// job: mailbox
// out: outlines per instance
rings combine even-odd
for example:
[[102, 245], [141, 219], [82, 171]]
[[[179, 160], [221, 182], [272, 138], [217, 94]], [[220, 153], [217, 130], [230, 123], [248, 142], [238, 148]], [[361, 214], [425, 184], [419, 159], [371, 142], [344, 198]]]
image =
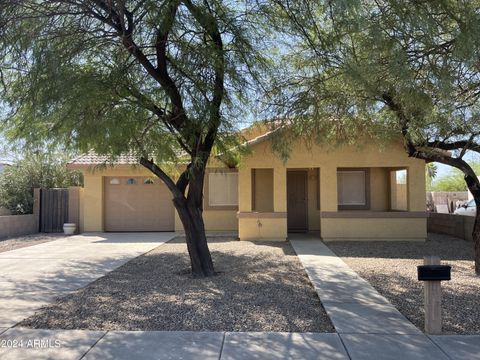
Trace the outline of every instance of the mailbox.
[[451, 266], [447, 265], [417, 265], [418, 281], [436, 281], [451, 280]]

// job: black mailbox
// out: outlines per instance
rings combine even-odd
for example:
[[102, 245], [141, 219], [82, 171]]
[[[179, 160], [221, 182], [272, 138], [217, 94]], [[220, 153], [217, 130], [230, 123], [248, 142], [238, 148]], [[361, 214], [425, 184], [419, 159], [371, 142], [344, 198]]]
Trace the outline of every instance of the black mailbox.
[[417, 265], [418, 281], [436, 281], [451, 280], [451, 266], [447, 265]]

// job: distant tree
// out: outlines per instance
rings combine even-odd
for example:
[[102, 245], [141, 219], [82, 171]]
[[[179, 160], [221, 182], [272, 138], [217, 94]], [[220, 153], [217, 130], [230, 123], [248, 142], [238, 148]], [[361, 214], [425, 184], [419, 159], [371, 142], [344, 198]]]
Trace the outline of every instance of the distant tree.
[[[193, 276], [213, 276], [215, 272], [205, 233], [203, 217], [203, 190], [205, 167], [214, 147], [218, 154], [239, 143], [239, 137], [232, 134], [237, 130], [250, 106], [246, 102], [249, 94], [253, 94], [267, 64], [266, 58], [262, 55], [264, 34], [259, 32], [265, 28], [256, 15], [256, 1], [196, 0], [16, 0], [0, 2], [0, 62], [2, 97], [11, 110], [2, 121], [8, 137], [42, 144], [51, 141], [72, 147], [79, 151], [94, 150], [113, 159], [123, 153], [137, 154], [140, 163], [163, 181], [169, 190], [186, 234], [186, 240]], [[178, 164], [180, 174], [177, 178], [165, 169], [173, 164]]]
[[[276, 88], [274, 104], [288, 104], [279, 112], [295, 119], [301, 129], [326, 129], [319, 132], [332, 137], [352, 136], [370, 132], [384, 138], [402, 138], [407, 156], [452, 166], [462, 172], [466, 185], [474, 197], [478, 210], [473, 231], [475, 247], [475, 272], [480, 275], [480, 183], [474, 171], [465, 159], [465, 155], [472, 152], [480, 153], [480, 71], [478, 55], [480, 51], [480, 1], [393, 0], [363, 1], [308, 1], [272, 0], [274, 9], [272, 19], [288, 35], [290, 51], [285, 51], [286, 69]], [[376, 138], [369, 135], [372, 142]]]
[[[431, 185], [431, 191], [467, 191], [468, 189], [466, 182], [465, 184], [464, 174], [460, 170], [453, 168], [446, 174], [434, 180]], [[472, 162], [469, 162], [469, 164], [476, 174], [480, 174], [480, 164], [477, 160]]]
[[427, 164], [425, 170], [426, 174], [426, 188], [431, 191], [432, 185], [433, 180], [436, 178], [438, 170], [438, 168], [436, 164], [432, 162], [431, 162]]
[[66, 164], [67, 159], [57, 154], [53, 155], [27, 154], [23, 160], [19, 160], [14, 164], [6, 168], [0, 175], [0, 207], [4, 207], [10, 210], [12, 214], [30, 214], [33, 210], [33, 192], [34, 188], [60, 188], [72, 186], [83, 186], [83, 177], [80, 172], [67, 169]]
[[468, 191], [467, 186], [464, 179], [463, 173], [457, 169], [453, 169], [448, 173], [440, 177], [434, 181], [431, 185], [431, 191]]

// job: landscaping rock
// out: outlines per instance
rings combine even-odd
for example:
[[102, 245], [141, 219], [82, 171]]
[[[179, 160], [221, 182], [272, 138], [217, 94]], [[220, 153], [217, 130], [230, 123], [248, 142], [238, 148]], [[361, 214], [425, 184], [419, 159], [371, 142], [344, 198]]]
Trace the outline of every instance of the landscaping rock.
[[21, 326], [51, 329], [130, 330], [163, 330], [178, 331], [183, 330], [206, 331], [275, 331], [298, 332], [334, 332], [333, 328], [303, 268], [289, 243], [235, 241], [223, 238], [210, 239], [209, 244], [218, 276], [202, 279], [193, 279], [189, 271], [189, 259], [184, 240], [178, 239], [165, 244], [131, 261], [82, 289], [59, 299], [53, 304], [42, 309], [35, 315], [22, 322]]
[[442, 281], [443, 297], [442, 307], [443, 311], [443, 331], [447, 334], [480, 334], [480, 277], [475, 275], [473, 259], [474, 250], [472, 242], [438, 234], [431, 233], [425, 243], [411, 242], [342, 242], [328, 243], [328, 246], [362, 277], [368, 281], [402, 313], [423, 332], [424, 326], [424, 311], [423, 282], [417, 280], [417, 265], [423, 265], [423, 256], [432, 255], [440, 256], [443, 264], [452, 265], [452, 281]]

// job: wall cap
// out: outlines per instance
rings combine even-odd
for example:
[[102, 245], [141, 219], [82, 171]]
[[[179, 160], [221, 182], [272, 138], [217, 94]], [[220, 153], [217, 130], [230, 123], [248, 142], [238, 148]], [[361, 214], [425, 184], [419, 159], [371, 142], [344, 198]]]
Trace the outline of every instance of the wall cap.
[[237, 218], [286, 218], [288, 213], [284, 212], [237, 212]]
[[330, 212], [324, 211], [319, 215], [323, 218], [386, 218], [428, 218], [428, 212], [418, 211], [410, 211], [412, 212], [404, 211], [392, 211], [388, 212], [366, 211], [346, 211]]

